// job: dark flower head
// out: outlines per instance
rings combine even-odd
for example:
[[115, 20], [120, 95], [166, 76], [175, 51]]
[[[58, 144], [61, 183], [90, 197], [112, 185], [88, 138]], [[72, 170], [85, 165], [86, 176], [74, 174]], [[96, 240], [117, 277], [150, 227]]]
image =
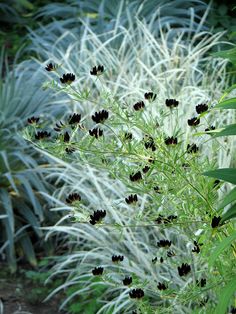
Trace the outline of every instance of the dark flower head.
[[65, 150], [67, 154], [71, 154], [77, 150], [73, 147], [68, 147], [66, 148], [65, 149]]
[[147, 92], [144, 94], [144, 98], [150, 101], [154, 101], [156, 99], [157, 95], [152, 92]]
[[188, 274], [191, 270], [190, 264], [189, 266], [187, 263], [182, 263], [182, 265], [178, 267], [178, 270], [179, 276], [184, 276]]
[[76, 201], [81, 201], [81, 196], [77, 193], [71, 193], [71, 195], [70, 193], [66, 199], [66, 202], [69, 204], [71, 204]]
[[90, 215], [90, 219], [92, 220], [88, 221], [93, 225], [95, 225], [95, 224], [100, 222], [104, 217], [105, 219], [106, 214], [106, 210], [102, 211], [103, 210], [96, 210], [98, 211], [94, 211], [93, 215]]
[[155, 257], [152, 259], [152, 263], [155, 264], [157, 261], [157, 257]]
[[196, 117], [192, 117], [194, 118], [188, 119], [188, 125], [191, 126], [195, 126], [199, 125], [200, 121], [200, 118]]
[[66, 131], [64, 135], [64, 142], [69, 142], [70, 140], [70, 136], [68, 132]]
[[145, 106], [144, 102], [142, 101], [138, 102], [133, 105], [134, 110], [137, 111], [138, 111], [144, 108]]
[[148, 166], [146, 166], [142, 169], [143, 173], [147, 173], [150, 169], [150, 167]]
[[123, 284], [126, 286], [130, 285], [132, 282], [132, 277], [125, 277], [123, 280]]
[[103, 267], [96, 267], [92, 270], [92, 274], [95, 276], [102, 275], [103, 273], [103, 269], [104, 271]]
[[155, 192], [161, 194], [161, 191], [159, 186], [154, 186], [153, 188]]
[[49, 63], [45, 68], [47, 71], [52, 72], [50, 71], [55, 71], [56, 67], [56, 66], [51, 63]]
[[132, 133], [127, 132], [124, 134], [124, 138], [127, 140], [131, 140], [133, 136]]
[[218, 227], [220, 224], [221, 218], [219, 215], [218, 217], [214, 216], [211, 223], [211, 227], [214, 228]]
[[167, 107], [169, 107], [171, 109], [178, 106], [179, 105], [179, 101], [178, 101], [174, 99], [166, 99], [165, 103]]
[[75, 75], [71, 73], [66, 73], [68, 74], [63, 74], [62, 78], [60, 78], [61, 83], [64, 84], [71, 84], [75, 79]]
[[196, 144], [188, 144], [187, 147], [187, 153], [197, 153], [199, 150], [199, 146], [198, 148]]
[[112, 262], [116, 262], [114, 263], [118, 262], [122, 262], [124, 260], [124, 256], [120, 255], [113, 255], [112, 258]]
[[167, 257], [172, 257], [176, 256], [175, 252], [173, 250], [169, 250], [168, 252], [167, 250]]
[[164, 261], [163, 257], [160, 258], [160, 263], [163, 263]]
[[142, 289], [138, 288], [136, 289], [132, 289], [129, 293], [130, 298], [135, 298], [139, 299], [143, 297], [144, 297], [144, 291]]
[[96, 66], [94, 66], [90, 72], [91, 75], [95, 75], [96, 76], [101, 75], [104, 71], [104, 66], [100, 65]]
[[103, 135], [103, 130], [102, 130], [98, 128], [93, 128], [95, 129], [89, 130], [90, 137], [91, 136], [92, 136], [96, 138], [97, 138]]
[[142, 179], [142, 175], [140, 171], [136, 172], [138, 173], [132, 173], [130, 176], [130, 180], [133, 182], [138, 181]]
[[55, 128], [54, 126], [54, 130], [57, 132], [60, 132], [65, 126], [66, 125], [62, 122], [61, 121], [57, 122]]
[[149, 136], [148, 139], [144, 144], [145, 148], [147, 149], [151, 149], [153, 151], [157, 150], [156, 149], [155, 142], [154, 144], [154, 139], [153, 138]]
[[69, 118], [69, 124], [78, 124], [80, 122], [81, 118], [81, 114], [73, 113], [73, 115], [70, 115]]
[[210, 126], [210, 127], [205, 129], [205, 133], [206, 132], [210, 131], [215, 130], [215, 126]]
[[231, 307], [230, 312], [230, 313], [235, 314], [236, 314], [236, 307]]
[[94, 115], [92, 115], [92, 120], [97, 123], [103, 123], [107, 118], [108, 120], [109, 115], [108, 111], [104, 110], [100, 110], [102, 111], [97, 112], [96, 111]]
[[194, 252], [198, 254], [199, 252], [200, 254], [200, 246], [203, 244], [200, 244], [196, 241], [194, 241], [194, 249], [193, 247], [192, 252]]
[[167, 248], [171, 246], [171, 241], [164, 239], [157, 242], [157, 244], [158, 247], [163, 247]]
[[138, 200], [137, 194], [133, 194], [129, 195], [126, 199], [125, 197], [125, 200], [127, 204], [136, 203]]
[[27, 121], [29, 124], [37, 124], [39, 121], [39, 117], [35, 117], [33, 115], [30, 119], [29, 117]]
[[173, 135], [172, 137], [169, 137], [165, 139], [165, 144], [168, 145], [175, 145], [179, 142], [178, 141], [176, 137], [174, 139]]
[[200, 114], [207, 111], [208, 109], [208, 108], [207, 104], [200, 104], [196, 106], [196, 111], [199, 115]]
[[157, 286], [158, 289], [161, 290], [166, 290], [168, 287], [165, 283], [161, 283], [159, 282]]
[[206, 284], [206, 279], [205, 278], [201, 278], [200, 282], [198, 279], [196, 282], [197, 286], [202, 287], [204, 287]]
[[49, 132], [45, 131], [38, 131], [35, 135], [35, 139], [39, 140], [50, 137], [51, 134]]

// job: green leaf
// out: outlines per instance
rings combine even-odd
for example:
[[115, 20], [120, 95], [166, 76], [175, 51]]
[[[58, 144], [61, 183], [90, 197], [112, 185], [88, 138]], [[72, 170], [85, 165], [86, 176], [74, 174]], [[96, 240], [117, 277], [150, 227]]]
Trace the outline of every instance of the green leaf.
[[215, 261], [218, 257], [227, 247], [231, 245], [231, 244], [236, 238], [236, 232], [235, 232], [230, 236], [223, 239], [216, 247], [212, 254], [210, 255], [209, 260], [209, 267], [211, 267], [214, 263]]
[[230, 300], [233, 294], [235, 293], [236, 289], [236, 277], [235, 275], [229, 283], [222, 289], [220, 291], [219, 298], [219, 302], [216, 308], [215, 313], [217, 314], [221, 314], [226, 313]]
[[228, 99], [222, 102], [220, 102], [213, 108], [216, 109], [236, 109], [236, 98], [230, 98], [232, 99]]
[[230, 124], [232, 125], [225, 126], [224, 129], [218, 132], [216, 131], [218, 130], [214, 130], [214, 137], [227, 136], [229, 136], [236, 135], [236, 124]]
[[220, 180], [226, 181], [231, 183], [236, 184], [236, 169], [234, 168], [220, 168], [215, 170], [204, 172], [203, 175], [219, 179]]
[[236, 204], [235, 204], [228, 210], [227, 211], [224, 215], [223, 213], [222, 217], [221, 222], [224, 222], [235, 217], [236, 217]]
[[224, 208], [227, 205], [231, 203], [236, 200], [236, 187], [230, 191], [228, 195], [226, 195], [218, 207], [218, 209]]

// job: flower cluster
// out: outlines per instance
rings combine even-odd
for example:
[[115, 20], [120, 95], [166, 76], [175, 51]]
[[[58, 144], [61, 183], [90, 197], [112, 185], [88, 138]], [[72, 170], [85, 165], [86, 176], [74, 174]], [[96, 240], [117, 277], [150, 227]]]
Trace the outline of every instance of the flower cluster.
[[88, 221], [93, 225], [95, 225], [95, 224], [100, 222], [106, 215], [106, 210], [96, 210], [98, 211], [94, 211], [93, 215], [90, 215], [90, 219], [92, 220]]
[[47, 138], [48, 138], [52, 135], [48, 132], [46, 131], [38, 131], [35, 135], [35, 139], [39, 140]]
[[72, 203], [77, 201], [81, 201], [81, 196], [77, 193], [71, 193], [71, 195], [70, 193], [66, 199], [66, 201], [68, 204], [72, 204]]
[[92, 274], [95, 276], [97, 276], [102, 275], [104, 270], [103, 267], [96, 267], [92, 270]]
[[171, 246], [171, 241], [164, 239], [157, 242], [157, 244], [158, 247], [166, 247], [164, 248], [169, 247]]
[[144, 291], [142, 289], [138, 288], [136, 289], [132, 289], [129, 293], [130, 298], [135, 298], [139, 299], [143, 297], [144, 297]]
[[138, 102], [133, 105], [134, 110], [137, 111], [138, 111], [144, 108], [145, 106], [144, 102], [142, 101]]
[[124, 256], [120, 255], [113, 255], [112, 258], [112, 262], [120, 262], [124, 260]]
[[179, 276], [182, 276], [180, 277], [187, 275], [191, 270], [190, 264], [189, 266], [187, 263], [182, 263], [182, 265], [177, 268], [178, 270]]
[[90, 130], [89, 131], [90, 136], [97, 138], [102, 136], [103, 134], [103, 130], [102, 130], [99, 128], [92, 128], [94, 129]]
[[104, 66], [102, 65], [97, 65], [99, 66], [94, 66], [90, 72], [90, 74], [96, 76], [101, 75], [104, 71]]
[[60, 80], [62, 84], [66, 84], [70, 85], [74, 80], [75, 82], [75, 75], [72, 73], [66, 73], [68, 74], [63, 74], [63, 75], [60, 79]]
[[180, 102], [175, 99], [166, 99], [165, 103], [167, 107], [169, 107], [171, 109], [175, 107], [178, 107], [179, 103]]
[[96, 113], [91, 117], [94, 122], [99, 123], [103, 123], [107, 118], [108, 120], [109, 115], [108, 111], [104, 110], [102, 110], [98, 112], [94, 112]]
[[137, 194], [133, 194], [129, 195], [126, 199], [125, 197], [125, 200], [127, 204], [136, 203], [138, 200]]

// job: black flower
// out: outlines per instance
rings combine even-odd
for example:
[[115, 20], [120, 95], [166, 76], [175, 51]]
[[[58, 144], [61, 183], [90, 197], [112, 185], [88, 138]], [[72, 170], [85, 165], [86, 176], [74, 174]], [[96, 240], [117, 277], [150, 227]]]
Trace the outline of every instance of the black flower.
[[207, 104], [200, 104], [195, 107], [197, 108], [195, 108], [197, 113], [200, 114], [207, 111], [208, 109], [208, 108]]
[[55, 128], [54, 126], [54, 130], [57, 132], [60, 132], [65, 126], [66, 125], [62, 122], [61, 121], [57, 122]]
[[99, 123], [103, 123], [107, 118], [108, 120], [109, 115], [108, 111], [104, 110], [102, 110], [98, 112], [94, 112], [96, 113], [91, 117], [94, 122]]
[[50, 71], [55, 71], [56, 67], [56, 66], [51, 63], [49, 63], [45, 68], [47, 71], [52, 72]]
[[65, 150], [67, 154], [71, 154], [77, 150], [73, 147], [68, 147], [66, 148], [65, 149]]
[[163, 263], [164, 261], [163, 257], [160, 258], [160, 263]]
[[150, 101], [154, 101], [156, 99], [157, 95], [152, 92], [147, 92], [144, 94], [144, 98]]
[[142, 175], [140, 171], [136, 172], [138, 173], [134, 173], [130, 174], [130, 180], [133, 182], [138, 181], [142, 179]]
[[64, 142], [69, 142], [70, 140], [70, 136], [68, 132], [66, 131], [64, 135]]
[[69, 118], [69, 124], [76, 124], [80, 122], [81, 118], [81, 114], [73, 113], [73, 115], [70, 115]]
[[211, 227], [214, 228], [218, 227], [220, 224], [221, 218], [219, 215], [218, 217], [214, 216], [211, 223]]
[[63, 74], [62, 78], [60, 78], [61, 83], [64, 84], [71, 84], [75, 79], [75, 75], [71, 73], [66, 73], [68, 74]]
[[96, 138], [97, 138], [103, 135], [103, 130], [102, 130], [98, 128], [93, 128], [95, 129], [89, 130], [90, 137], [91, 136], [92, 136]]
[[236, 307], [231, 307], [230, 312], [230, 313], [235, 314], [236, 314]]
[[113, 255], [112, 258], [112, 262], [120, 262], [124, 260], [124, 256], [120, 255]]
[[51, 134], [49, 132], [45, 131], [38, 131], [35, 135], [35, 139], [39, 140], [50, 137]]
[[191, 270], [190, 264], [189, 266], [187, 263], [182, 263], [182, 265], [178, 267], [178, 270], [179, 276], [184, 276], [188, 274]]
[[172, 257], [176, 256], [175, 252], [173, 250], [169, 250], [168, 252], [167, 250], [167, 257]]
[[103, 273], [104, 268], [102, 267], [96, 267], [92, 270], [92, 274], [95, 276], [102, 275]]
[[144, 297], [144, 291], [142, 289], [138, 288], [136, 289], [132, 289], [129, 293], [130, 298], [136, 298], [140, 299], [140, 298]]
[[165, 290], [169, 287], [164, 283], [159, 282], [157, 286], [158, 289], [161, 290]]
[[206, 132], [210, 131], [215, 130], [215, 126], [210, 126], [210, 127], [205, 129], [205, 133]]
[[155, 257], [152, 259], [152, 263], [155, 264], [157, 261], [157, 257]]
[[123, 280], [123, 284], [126, 286], [131, 284], [132, 282], [132, 277], [125, 277]]
[[134, 110], [137, 111], [138, 111], [144, 108], [145, 106], [144, 102], [142, 101], [138, 102], [133, 105]]
[[29, 124], [37, 124], [39, 121], [39, 117], [35, 117], [33, 115], [30, 119], [29, 117], [27, 121]]
[[188, 119], [188, 121], [187, 121], [189, 126], [195, 126], [199, 125], [200, 121], [200, 118], [196, 117], [192, 117], [194, 118]]
[[154, 188], [153, 186], [154, 191], [157, 193], [161, 194], [161, 191], [159, 186], [155, 186]]
[[142, 169], [143, 173], [147, 173], [150, 169], [150, 167], [148, 166], [146, 166]]
[[164, 239], [157, 242], [157, 244], [158, 247], [165, 247], [166, 248], [171, 246], [171, 241]]
[[131, 140], [133, 136], [132, 133], [127, 132], [124, 134], [124, 138], [127, 140]]
[[206, 279], [205, 278], [201, 278], [200, 282], [198, 279], [196, 282], [197, 286], [204, 287], [206, 284]]
[[106, 210], [102, 211], [103, 210], [96, 210], [98, 211], [94, 211], [93, 215], [90, 215], [90, 219], [92, 220], [89, 221], [92, 225], [96, 225], [95, 224], [100, 222], [106, 215]]
[[126, 199], [125, 197], [125, 200], [127, 204], [136, 203], [138, 200], [137, 194], [133, 194], [129, 195]]
[[71, 193], [71, 195], [70, 193], [66, 199], [66, 202], [69, 204], [71, 204], [76, 201], [81, 201], [81, 196], [77, 193]]
[[172, 137], [169, 137], [165, 139], [165, 144], [168, 145], [175, 145], [179, 142], [178, 141], [176, 137], [174, 139], [173, 135]]
[[197, 153], [199, 149], [199, 147], [195, 144], [188, 144], [187, 147], [187, 152], [190, 153]]
[[179, 105], [179, 101], [178, 101], [174, 99], [166, 99], [165, 103], [167, 107], [171, 108], [171, 109], [178, 106]]
[[154, 144], [154, 139], [150, 136], [149, 135], [148, 139], [144, 144], [145, 148], [147, 149], [151, 149], [153, 151], [157, 150], [156, 149], [155, 142]]
[[202, 246], [202, 244], [200, 244], [196, 241], [194, 241], [194, 249], [193, 247], [192, 252], [194, 252], [198, 254], [199, 252], [200, 254], [200, 246]]
[[94, 66], [90, 72], [91, 75], [95, 75], [96, 76], [101, 75], [104, 71], [104, 66], [100, 65], [96, 66]]

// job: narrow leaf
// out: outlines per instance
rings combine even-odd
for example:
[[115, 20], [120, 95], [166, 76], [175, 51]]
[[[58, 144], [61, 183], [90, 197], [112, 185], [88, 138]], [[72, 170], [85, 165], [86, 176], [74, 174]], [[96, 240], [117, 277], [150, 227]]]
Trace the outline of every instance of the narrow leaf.
[[230, 98], [232, 99], [228, 99], [217, 104], [214, 108], [215, 109], [236, 109], [236, 98]]
[[227, 211], [224, 215], [223, 213], [222, 217], [221, 222], [224, 222], [235, 217], [236, 217], [236, 204], [235, 204], [228, 210]]
[[235, 293], [236, 289], [236, 276], [234, 276], [230, 282], [222, 289], [220, 289], [219, 302], [216, 308], [215, 313], [217, 314], [221, 314], [226, 313], [230, 300], [233, 294]]
[[236, 184], [236, 169], [234, 168], [220, 168], [215, 170], [204, 172], [203, 175], [219, 179], [220, 180], [226, 181], [232, 183], [232, 184]]
[[236, 201], [236, 186], [234, 189], [229, 192], [230, 193], [226, 195], [218, 207], [218, 209], [224, 208], [227, 205], [233, 202], [234, 201]]

